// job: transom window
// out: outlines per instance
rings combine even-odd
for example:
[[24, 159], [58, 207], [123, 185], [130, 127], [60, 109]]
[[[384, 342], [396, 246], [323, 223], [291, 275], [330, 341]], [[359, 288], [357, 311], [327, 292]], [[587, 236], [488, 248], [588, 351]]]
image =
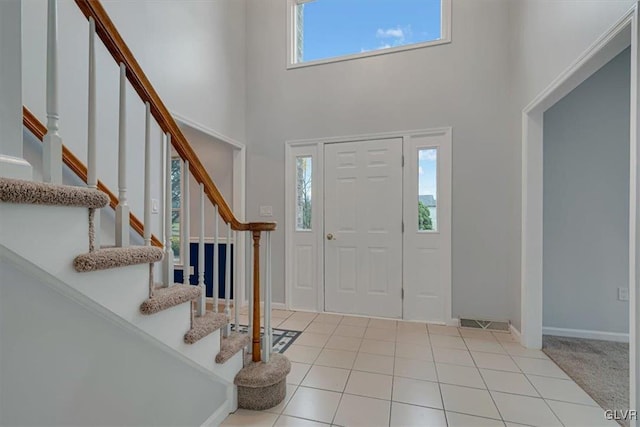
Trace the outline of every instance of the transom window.
[[450, 0], [289, 0], [290, 55], [289, 66], [291, 67], [345, 60], [446, 43], [450, 41]]

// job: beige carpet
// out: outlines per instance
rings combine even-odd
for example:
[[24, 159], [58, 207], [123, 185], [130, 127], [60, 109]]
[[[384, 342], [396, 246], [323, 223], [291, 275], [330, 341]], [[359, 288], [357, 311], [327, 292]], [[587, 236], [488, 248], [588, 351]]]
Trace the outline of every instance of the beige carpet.
[[625, 410], [629, 408], [629, 347], [627, 343], [563, 337], [544, 335], [543, 340], [543, 351], [597, 402], [605, 409], [618, 410]]

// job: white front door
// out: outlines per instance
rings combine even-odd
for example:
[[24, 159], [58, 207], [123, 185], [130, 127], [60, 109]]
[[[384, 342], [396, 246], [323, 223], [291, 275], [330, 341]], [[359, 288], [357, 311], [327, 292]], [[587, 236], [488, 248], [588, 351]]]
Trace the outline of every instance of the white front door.
[[451, 319], [451, 133], [450, 129], [417, 134], [405, 139], [404, 198], [404, 215], [405, 221], [404, 244], [404, 318], [408, 320], [447, 322]]
[[324, 252], [325, 311], [397, 318], [402, 317], [402, 202], [403, 198], [402, 169], [402, 138], [325, 144]]

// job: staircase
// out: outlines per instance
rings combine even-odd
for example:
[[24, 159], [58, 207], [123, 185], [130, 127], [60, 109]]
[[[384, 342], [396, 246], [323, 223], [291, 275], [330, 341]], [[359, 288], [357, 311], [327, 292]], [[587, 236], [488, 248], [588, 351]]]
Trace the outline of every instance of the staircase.
[[[57, 68], [57, 0], [48, 0], [47, 87], [47, 126], [42, 125], [25, 107], [23, 117], [24, 126], [43, 143], [43, 182], [0, 177], [0, 251], [22, 260], [63, 283], [72, 292], [77, 292], [158, 342], [169, 351], [176, 351], [208, 372], [228, 390], [226, 400], [212, 403], [210, 423], [215, 424], [237, 408], [265, 409], [280, 404], [286, 393], [286, 376], [290, 370], [290, 363], [283, 355], [272, 354], [271, 303], [271, 234], [276, 228], [275, 223], [244, 223], [236, 218], [98, 0], [75, 0], [88, 22], [89, 48], [88, 153], [86, 166], [64, 146], [58, 131]], [[95, 44], [98, 39], [102, 42], [120, 68], [120, 87], [117, 196], [98, 180], [98, 160], [96, 154], [96, 73]], [[145, 107], [145, 164], [139, 169], [144, 171], [144, 215], [141, 221], [129, 211], [128, 196], [126, 120], [126, 94], [128, 84], [136, 91]], [[163, 131], [164, 204], [161, 239], [151, 234], [151, 146], [150, 127], [153, 119]], [[171, 159], [174, 152], [182, 159], [184, 172], [180, 203], [183, 207], [181, 233], [183, 267], [175, 266], [172, 245], [172, 206]], [[231, 278], [245, 259], [238, 247], [245, 240], [251, 244], [252, 274], [248, 293], [250, 334], [238, 333], [241, 284]], [[190, 218], [189, 184], [194, 179], [199, 188], [199, 213], [198, 272], [193, 281], [189, 270]], [[208, 311], [205, 279], [204, 225], [208, 221], [215, 221], [212, 309]], [[233, 241], [234, 257], [226, 256], [224, 280], [219, 284], [219, 218], [226, 225], [227, 249]], [[107, 205], [115, 210], [115, 246], [102, 246], [102, 223]], [[64, 165], [88, 185], [84, 186], [62, 185]], [[205, 217], [205, 203], [214, 204], [214, 218]], [[140, 233], [143, 244], [131, 245], [131, 233]], [[265, 267], [261, 272], [261, 241], [265, 241]], [[182, 283], [175, 283], [174, 271], [183, 268]], [[224, 308], [219, 310], [219, 290], [224, 290]], [[264, 319], [260, 318], [261, 292], [264, 299]], [[50, 422], [64, 424], [67, 420], [61, 418]], [[113, 410], [128, 411], [132, 408], [120, 407]]]

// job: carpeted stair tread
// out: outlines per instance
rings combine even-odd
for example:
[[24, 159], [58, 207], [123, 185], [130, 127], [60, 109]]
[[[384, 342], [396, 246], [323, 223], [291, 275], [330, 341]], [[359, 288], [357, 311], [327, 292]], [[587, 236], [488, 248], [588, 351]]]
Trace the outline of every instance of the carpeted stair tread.
[[5, 178], [0, 178], [0, 201], [9, 203], [51, 205], [74, 207], [101, 208], [105, 206], [109, 203], [109, 199], [107, 195], [101, 191], [84, 187], [63, 185]]
[[147, 315], [154, 314], [167, 309], [193, 300], [200, 297], [201, 293], [201, 288], [197, 286], [178, 284], [168, 287], [157, 288], [154, 290], [153, 297], [146, 300], [141, 304], [140, 309], [141, 313]]
[[250, 336], [245, 333], [232, 333], [227, 337], [222, 339], [220, 352], [217, 354], [215, 359], [216, 363], [220, 364], [224, 363], [232, 357], [239, 351], [246, 347], [250, 342]]
[[87, 272], [115, 268], [139, 264], [146, 264], [160, 261], [163, 257], [163, 249], [151, 246], [130, 246], [128, 247], [119, 247], [103, 248], [84, 254], [77, 256], [74, 261], [74, 266], [77, 272]]
[[243, 369], [235, 376], [234, 384], [245, 387], [256, 388], [260, 388], [270, 386], [279, 382], [287, 376], [291, 369], [291, 364], [288, 358], [280, 353], [273, 353], [268, 363], [258, 362], [252, 362], [249, 358]]
[[278, 353], [271, 354], [270, 361], [266, 363], [260, 362], [254, 363], [249, 360], [236, 376], [233, 382], [237, 385], [238, 397], [238, 407], [253, 410], [265, 410], [276, 406], [282, 402], [286, 395], [286, 378], [291, 369], [291, 364], [287, 357]]
[[226, 325], [228, 321], [226, 315], [222, 313], [209, 312], [202, 316], [194, 317], [191, 329], [184, 335], [184, 342], [187, 344], [193, 344], [210, 334]]

